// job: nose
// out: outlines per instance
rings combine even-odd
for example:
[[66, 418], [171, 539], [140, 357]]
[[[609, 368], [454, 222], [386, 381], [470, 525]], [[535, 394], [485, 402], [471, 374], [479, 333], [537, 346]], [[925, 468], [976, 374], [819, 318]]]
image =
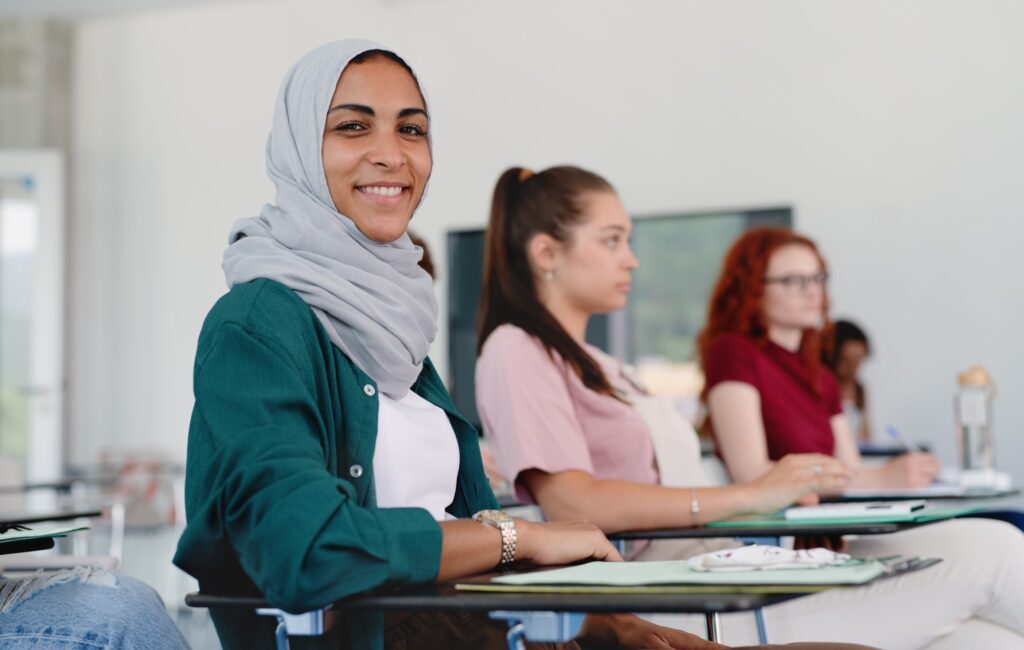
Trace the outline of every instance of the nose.
[[627, 257], [625, 261], [625, 267], [629, 270], [636, 269], [639, 265], [639, 260], [635, 255], [631, 247], [627, 247]]
[[397, 134], [385, 132], [378, 132], [373, 139], [368, 155], [369, 162], [378, 168], [392, 170], [398, 169], [404, 165], [406, 158]]

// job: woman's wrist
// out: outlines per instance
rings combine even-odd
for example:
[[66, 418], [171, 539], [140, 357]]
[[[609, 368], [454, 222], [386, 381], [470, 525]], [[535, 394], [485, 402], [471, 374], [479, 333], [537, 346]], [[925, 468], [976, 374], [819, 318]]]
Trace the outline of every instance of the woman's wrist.
[[535, 543], [536, 523], [525, 519], [519, 519], [515, 519], [517, 534], [517, 560], [531, 560], [535, 555]]
[[760, 511], [760, 501], [757, 486], [751, 483], [741, 483], [727, 486], [729, 500], [728, 515], [743, 514]]

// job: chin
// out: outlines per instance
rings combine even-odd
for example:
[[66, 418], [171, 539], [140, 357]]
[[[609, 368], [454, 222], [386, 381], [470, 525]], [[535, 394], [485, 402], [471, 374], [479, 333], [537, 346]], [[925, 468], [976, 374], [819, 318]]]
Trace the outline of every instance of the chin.
[[624, 298], [607, 304], [597, 309], [593, 310], [594, 313], [608, 313], [618, 311], [625, 308], [627, 305], [628, 300]]
[[388, 244], [400, 238], [407, 230], [408, 221], [407, 219], [400, 222], [390, 223], [356, 224], [360, 231], [367, 237], [373, 241], [380, 244]]

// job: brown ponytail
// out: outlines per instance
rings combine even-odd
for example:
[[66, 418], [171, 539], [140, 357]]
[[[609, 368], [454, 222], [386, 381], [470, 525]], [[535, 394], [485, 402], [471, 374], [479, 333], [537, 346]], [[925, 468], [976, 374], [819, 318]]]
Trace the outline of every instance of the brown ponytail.
[[568, 241], [571, 228], [582, 218], [582, 195], [588, 192], [614, 192], [612, 186], [597, 174], [572, 166], [558, 166], [536, 173], [517, 167], [506, 170], [500, 177], [495, 187], [485, 245], [483, 283], [478, 315], [478, 354], [491, 333], [502, 324], [511, 324], [538, 338], [549, 352], [556, 352], [581, 379], [587, 388], [601, 394], [617, 395], [598, 364], [564, 328], [539, 300], [527, 254], [527, 244], [534, 235], [544, 233], [561, 242]]

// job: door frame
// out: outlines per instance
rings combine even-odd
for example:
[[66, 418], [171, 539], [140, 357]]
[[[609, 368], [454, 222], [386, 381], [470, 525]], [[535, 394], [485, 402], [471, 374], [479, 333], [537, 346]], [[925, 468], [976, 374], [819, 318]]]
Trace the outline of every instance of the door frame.
[[25, 481], [31, 483], [59, 480], [63, 472], [65, 457], [64, 420], [66, 388], [65, 359], [65, 214], [64, 153], [55, 149], [0, 149], [0, 177], [32, 178], [33, 196], [39, 205], [39, 223], [37, 257], [34, 275], [32, 318], [32, 329], [28, 385], [24, 387], [29, 397], [29, 417]]

